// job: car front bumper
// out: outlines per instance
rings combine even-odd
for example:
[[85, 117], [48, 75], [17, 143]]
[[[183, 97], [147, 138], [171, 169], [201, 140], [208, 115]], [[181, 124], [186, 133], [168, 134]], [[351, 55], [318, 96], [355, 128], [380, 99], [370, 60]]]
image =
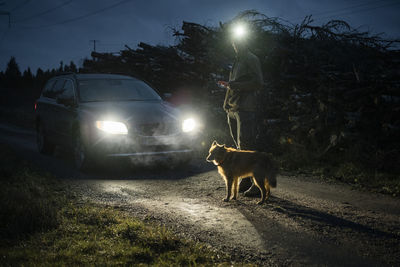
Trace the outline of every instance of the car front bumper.
[[113, 157], [145, 157], [171, 155], [175, 154], [176, 155], [181, 155], [190, 153], [194, 150], [188, 149], [183, 149], [179, 150], [172, 150], [162, 151], [158, 151], [150, 152], [152, 151], [144, 152], [140, 152], [126, 153], [122, 153], [110, 154], [106, 156]]
[[115, 135], [105, 134], [97, 132], [88, 139], [89, 146], [91, 153], [100, 157], [125, 158], [130, 158], [140, 162], [141, 160], [146, 161], [152, 160], [156, 161], [161, 160], [184, 160], [190, 157], [193, 152], [193, 144], [196, 140], [195, 136], [185, 134], [181, 133], [172, 135], [158, 136], [125, 135]]

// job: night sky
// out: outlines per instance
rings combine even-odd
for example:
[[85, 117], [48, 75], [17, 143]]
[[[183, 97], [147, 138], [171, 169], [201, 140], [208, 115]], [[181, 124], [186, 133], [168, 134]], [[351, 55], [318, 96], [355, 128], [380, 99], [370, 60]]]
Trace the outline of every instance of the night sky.
[[143, 1], [135, 0], [29, 0], [0, 0], [0, 14], [7, 12], [11, 13], [11, 23], [9, 28], [9, 20], [7, 15], [0, 15], [0, 71], [4, 71], [11, 56], [15, 56], [22, 72], [29, 66], [34, 73], [39, 67], [45, 70], [49, 68], [57, 68], [62, 60], [68, 64], [71, 60], [80, 65], [85, 57], [90, 57], [90, 53], [93, 49], [93, 43], [89, 40], [96, 40], [96, 50], [100, 52], [118, 52], [124, 48], [125, 43], [134, 49], [139, 42], [146, 42], [151, 44], [172, 45], [175, 41], [170, 28], [180, 28], [183, 21], [195, 22], [209, 26], [216, 26], [220, 21], [225, 22], [233, 18], [241, 11], [254, 9], [268, 16], [282, 18], [297, 24], [307, 15], [313, 14], [315, 20], [314, 25], [319, 25], [332, 19], [342, 19], [350, 23], [354, 27], [358, 27], [362, 30], [369, 30], [373, 33], [385, 33], [388, 38], [400, 38], [400, 0], [301, 0], [172, 0], [147, 0]]

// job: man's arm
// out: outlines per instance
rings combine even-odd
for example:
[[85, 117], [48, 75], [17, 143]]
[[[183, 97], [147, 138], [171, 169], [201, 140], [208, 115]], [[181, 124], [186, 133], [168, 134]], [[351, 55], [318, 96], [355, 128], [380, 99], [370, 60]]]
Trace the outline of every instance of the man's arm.
[[230, 88], [234, 90], [245, 91], [254, 91], [263, 87], [263, 77], [261, 69], [260, 63], [257, 57], [250, 57], [246, 63], [248, 68], [249, 68], [249, 74], [245, 75], [242, 76], [237, 79], [236, 80], [229, 83]]

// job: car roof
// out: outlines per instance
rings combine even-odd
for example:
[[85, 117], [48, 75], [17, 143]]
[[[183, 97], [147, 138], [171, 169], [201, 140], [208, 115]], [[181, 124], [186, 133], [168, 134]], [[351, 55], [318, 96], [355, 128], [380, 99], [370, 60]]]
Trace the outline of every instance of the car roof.
[[67, 74], [56, 76], [57, 77], [63, 77], [68, 78], [66, 77], [74, 78], [78, 80], [82, 80], [99, 79], [124, 79], [139, 80], [135, 78], [130, 76], [125, 75], [113, 74], [104, 74], [98, 73], [96, 74]]
[[76, 74], [76, 78], [79, 80], [96, 79], [128, 79], [137, 80], [137, 79], [130, 76], [114, 74]]

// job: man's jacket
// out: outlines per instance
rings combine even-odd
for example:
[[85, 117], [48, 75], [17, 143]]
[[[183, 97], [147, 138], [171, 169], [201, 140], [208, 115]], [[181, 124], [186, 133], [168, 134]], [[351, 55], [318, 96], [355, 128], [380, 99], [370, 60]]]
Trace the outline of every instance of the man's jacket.
[[256, 111], [257, 105], [256, 106], [257, 100], [256, 92], [262, 89], [263, 85], [263, 78], [259, 58], [247, 50], [237, 56], [235, 63], [230, 73], [229, 82], [229, 88], [226, 93], [224, 104], [224, 109], [231, 112], [238, 111]]

